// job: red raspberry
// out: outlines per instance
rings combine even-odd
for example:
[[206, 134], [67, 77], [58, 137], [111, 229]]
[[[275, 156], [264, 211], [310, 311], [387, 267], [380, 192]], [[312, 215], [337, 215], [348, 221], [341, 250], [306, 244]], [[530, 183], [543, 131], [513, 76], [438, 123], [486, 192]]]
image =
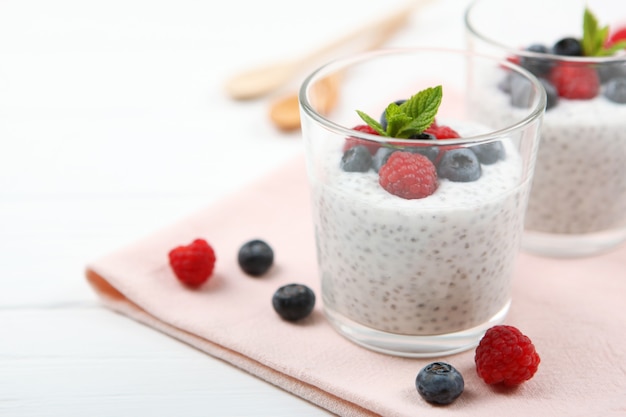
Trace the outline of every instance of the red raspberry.
[[537, 371], [540, 359], [531, 340], [514, 327], [505, 325], [499, 325], [488, 329], [476, 349], [475, 358], [477, 373], [487, 384], [497, 384], [501, 383], [507, 386], [513, 386], [518, 385], [531, 378]]
[[196, 239], [189, 245], [176, 247], [169, 252], [169, 262], [172, 269], [179, 281], [191, 287], [198, 287], [208, 280], [213, 271], [216, 259], [214, 251], [205, 239]]
[[460, 138], [460, 135], [453, 129], [448, 126], [442, 125], [436, 125], [433, 123], [429, 128], [425, 130], [425, 133], [433, 134], [437, 139], [445, 139]]
[[506, 58], [507, 61], [511, 63], [516, 65], [520, 65], [521, 59], [519, 55], [511, 55]]
[[[425, 133], [429, 133], [434, 135], [438, 140], [460, 138], [460, 136], [458, 132], [448, 126], [444, 125], [438, 125], [433, 123], [429, 128], [425, 130]], [[459, 148], [459, 146], [452, 145], [446, 146], [439, 147], [439, 153], [435, 161], [435, 164], [438, 164], [441, 159], [446, 151], [454, 149]]]
[[[381, 145], [378, 143], [354, 137], [347, 137], [344, 144], [343, 148], [343, 152], [345, 152], [353, 147], [358, 145], [362, 145], [368, 148], [370, 154], [374, 155], [378, 149]], [[373, 128], [368, 125], [358, 125], [352, 128], [354, 130], [366, 133], [376, 135], [380, 135]]]
[[379, 183], [385, 190], [392, 194], [405, 199], [418, 199], [426, 197], [434, 193], [438, 186], [437, 179], [436, 169], [433, 163], [426, 157], [420, 154], [408, 152], [398, 151], [392, 154], [384, 165], [379, 169]]
[[550, 80], [556, 89], [560, 97], [571, 99], [589, 99], [593, 98], [598, 94], [600, 87], [600, 82], [599, 77], [595, 69], [587, 66], [577, 65], [557, 65], [552, 70], [550, 76]]
[[607, 45], [605, 46], [609, 47], [614, 44], [620, 41], [626, 41], [626, 27], [621, 27], [612, 33], [609, 37], [607, 41]]

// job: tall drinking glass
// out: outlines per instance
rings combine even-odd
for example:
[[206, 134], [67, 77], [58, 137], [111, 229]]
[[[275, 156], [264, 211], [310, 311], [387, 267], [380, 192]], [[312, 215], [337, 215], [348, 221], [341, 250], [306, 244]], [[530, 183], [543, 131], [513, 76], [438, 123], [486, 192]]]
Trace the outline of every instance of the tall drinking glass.
[[[362, 54], [330, 63], [315, 71], [304, 82], [300, 91], [302, 130], [310, 184], [320, 280], [325, 314], [336, 330], [353, 342], [378, 352], [409, 357], [429, 357], [460, 352], [476, 345], [486, 329], [504, 320], [511, 302], [511, 281], [520, 241], [545, 104], [545, 93], [537, 78], [515, 65], [464, 51], [433, 49], [391, 49]], [[497, 69], [514, 73], [529, 83], [526, 105], [514, 120], [493, 119], [476, 110], [476, 103], [491, 99], [494, 92], [483, 87], [481, 72]], [[443, 96], [434, 121], [426, 130], [406, 137], [397, 126], [402, 114], [425, 115], [439, 90]], [[328, 111], [328, 79], [335, 79], [337, 102], [332, 111]], [[368, 130], [356, 110], [369, 116], [387, 130]]]
[[[597, 46], [607, 50], [609, 42], [599, 41], [598, 32], [582, 41], [586, 30], [589, 36], [594, 28], [600, 30], [607, 25], [616, 29], [619, 22], [626, 23], [626, 9], [622, 0], [526, 0], [522, 2], [509, 2], [498, 0], [475, 0], [466, 12], [468, 49], [477, 53], [491, 54], [517, 62], [538, 77], [547, 91], [547, 108], [541, 132], [541, 140], [525, 224], [523, 247], [529, 251], [549, 256], [568, 257], [591, 255], [610, 250], [626, 240], [626, 72], [626, 52], [622, 48], [607, 56], [592, 56], [591, 39], [596, 38]], [[501, 120], [514, 120], [525, 111], [518, 112], [519, 91], [526, 87], [515, 78], [496, 71], [485, 74], [480, 82], [492, 99], [482, 104], [484, 111]]]

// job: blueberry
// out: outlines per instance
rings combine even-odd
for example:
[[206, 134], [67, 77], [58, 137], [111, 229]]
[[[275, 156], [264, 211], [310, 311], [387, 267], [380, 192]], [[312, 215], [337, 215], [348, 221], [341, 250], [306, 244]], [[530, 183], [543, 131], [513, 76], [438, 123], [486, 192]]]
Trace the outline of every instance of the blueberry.
[[347, 172], [367, 172], [370, 168], [372, 164], [372, 157], [367, 147], [361, 145], [357, 145], [344, 152], [341, 161], [341, 169]]
[[614, 78], [622, 77], [626, 77], [626, 66], [622, 63], [603, 63], [596, 68], [597, 72], [600, 79], [601, 83], [605, 83]]
[[[518, 73], [511, 72], [500, 82], [499, 87], [502, 91], [510, 95], [510, 102], [512, 106], [519, 108], [527, 108], [532, 105], [533, 89], [532, 84], [529, 80]], [[544, 78], [537, 78], [542, 84], [546, 92], [547, 97], [546, 110], [550, 109], [557, 105], [559, 100], [558, 92], [551, 82]]]
[[604, 96], [610, 100], [614, 102], [622, 104], [626, 104], [626, 77], [622, 77], [618, 78], [614, 78], [607, 82], [604, 92]]
[[435, 146], [409, 146], [402, 150], [404, 151], [416, 154], [420, 154], [428, 158], [431, 162], [435, 163], [436, 160], [439, 154], [439, 148]]
[[566, 37], [558, 41], [553, 45], [552, 50], [553, 54], [557, 55], [568, 56], [582, 56], [582, 48], [580, 40], [572, 37]]
[[410, 137], [409, 139], [428, 140], [435, 140], [437, 139], [436, 136], [430, 133], [424, 132], [420, 132], [422, 133], [415, 134], [411, 136]]
[[443, 155], [439, 163], [437, 170], [439, 176], [455, 182], [471, 182], [477, 180], [481, 175], [481, 165], [475, 153], [469, 149], [465, 148], [459, 148], [446, 151]]
[[539, 78], [539, 80], [542, 84], [546, 93], [546, 111], [554, 107], [558, 104], [559, 100], [558, 92], [555, 86], [549, 81], [543, 78]]
[[[532, 73], [537, 76], [543, 76], [547, 74], [553, 66], [553, 62], [549, 59], [545, 59], [534, 57], [521, 56], [520, 61], [520, 65]], [[549, 53], [549, 48], [542, 44], [533, 44], [526, 48], [526, 51], [543, 54]]]
[[[380, 119], [380, 123], [384, 131], [387, 127], [386, 112], [386, 108], [381, 114]], [[406, 99], [402, 99], [394, 101], [395, 104], [400, 105], [405, 102], [406, 102]]]
[[455, 368], [449, 364], [442, 362], [434, 362], [421, 369], [417, 375], [415, 383], [418, 392], [423, 399], [430, 403], [445, 405], [452, 403], [461, 395], [464, 389], [464, 380], [460, 372]]
[[522, 108], [527, 108], [531, 106], [532, 102], [532, 84], [530, 80], [518, 73], [511, 73], [509, 77], [509, 86], [510, 102], [513, 107]]
[[487, 165], [492, 164], [500, 160], [504, 159], [505, 155], [505, 151], [503, 145], [501, 141], [495, 141], [474, 146], [470, 148], [472, 152], [476, 155], [480, 163]]
[[260, 276], [266, 273], [272, 265], [274, 260], [274, 254], [272, 248], [264, 241], [257, 239], [246, 242], [246, 243], [241, 246], [238, 255], [238, 263], [242, 270], [249, 275], [254, 276]]
[[288, 321], [295, 321], [300, 320], [308, 316], [313, 310], [315, 303], [315, 294], [310, 288], [302, 284], [294, 283], [282, 286], [274, 293], [272, 300], [273, 307], [280, 317]]
[[380, 168], [386, 163], [390, 155], [398, 149], [387, 147], [379, 147], [372, 159], [372, 166], [375, 171], [379, 172]]
[[[432, 162], [434, 163], [439, 153], [439, 148], [435, 146], [425, 146], [422, 145], [418, 146], [408, 146], [402, 150], [409, 152], [420, 154], [428, 158]], [[422, 133], [416, 134], [410, 137], [409, 139], [430, 140], [437, 140], [436, 136], [432, 134], [423, 132]]]
[[513, 72], [507, 72], [505, 76], [501, 79], [497, 85], [499, 89], [503, 92], [507, 94], [511, 93], [510, 92], [511, 77], [513, 76]]
[[532, 44], [526, 48], [526, 51], [538, 53], [545, 53], [545, 54], [549, 53], [549, 49], [546, 45], [538, 43], [534, 43], [536, 44]]

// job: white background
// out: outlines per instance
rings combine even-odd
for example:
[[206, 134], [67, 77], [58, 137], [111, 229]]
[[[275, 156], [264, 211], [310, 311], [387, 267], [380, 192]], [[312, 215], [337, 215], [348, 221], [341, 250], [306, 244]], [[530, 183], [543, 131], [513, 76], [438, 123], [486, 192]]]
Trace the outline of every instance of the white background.
[[[224, 93], [223, 84], [230, 74], [255, 65], [301, 55], [402, 5], [403, 1], [318, 0], [314, 2], [233, 0], [218, 2], [206, 0], [0, 0], [0, 416], [323, 416], [327, 412], [175, 340], [103, 308], [83, 278], [86, 263], [215, 202], [303, 151], [299, 133], [283, 134], [269, 122], [267, 115], [268, 98], [246, 102], [233, 101]], [[433, 0], [417, 11], [388, 46], [439, 46], [464, 47], [462, 16], [468, 0]], [[303, 74], [289, 86], [295, 90]]]

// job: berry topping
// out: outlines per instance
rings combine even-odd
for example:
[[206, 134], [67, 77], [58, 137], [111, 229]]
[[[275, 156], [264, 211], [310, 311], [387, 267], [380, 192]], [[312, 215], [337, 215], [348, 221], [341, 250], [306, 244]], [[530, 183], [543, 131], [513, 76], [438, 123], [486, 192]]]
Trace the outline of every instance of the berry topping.
[[409, 139], [426, 140], [435, 140], [438, 138], [433, 134], [425, 131], [423, 132], [412, 135]]
[[558, 104], [559, 100], [559, 96], [558, 92], [555, 87], [551, 82], [544, 78], [539, 78], [539, 80], [542, 84], [546, 93], [546, 111], [554, 107]]
[[531, 340], [514, 327], [505, 325], [499, 325], [488, 329], [476, 349], [475, 356], [475, 362], [478, 375], [488, 384], [503, 384], [507, 386], [513, 386], [518, 385], [532, 378], [537, 371], [540, 359]]
[[[617, 52], [626, 48], [626, 27], [610, 33], [608, 26], [601, 26], [593, 13], [586, 7], [583, 18], [583, 32], [581, 37], [565, 37], [559, 40], [549, 49], [544, 45], [539, 43], [528, 46], [525, 50], [533, 53], [519, 57], [519, 64], [537, 76], [539, 80], [543, 85], [547, 94], [546, 111], [557, 105], [559, 101], [559, 97], [569, 99], [592, 99], [600, 93], [601, 85], [606, 84], [609, 80], [626, 76], [626, 67], [620, 64], [603, 63], [596, 68], [582, 63], [573, 63], [561, 62], [547, 57], [543, 59], [540, 55], [551, 53], [555, 55], [581, 57], [612, 56]], [[498, 84], [499, 88], [511, 96], [511, 105], [515, 107], [528, 107], [531, 91], [530, 83], [516, 73], [508, 72], [506, 77]], [[614, 101], [620, 103], [619, 99]]]
[[273, 294], [272, 303], [274, 309], [284, 320], [291, 321], [295, 321], [300, 320], [308, 316], [312, 311], [314, 307], [316, 298], [314, 293], [308, 286], [301, 284], [293, 283], [281, 287]]
[[429, 128], [425, 130], [425, 133], [429, 133], [433, 135], [437, 139], [441, 140], [442, 139], [446, 139], [461, 138], [458, 132], [446, 125], [442, 125], [432, 124]]
[[556, 55], [569, 56], [582, 56], [583, 54], [582, 46], [580, 40], [572, 37], [567, 37], [558, 41], [554, 44], [552, 48], [552, 52]]
[[426, 197], [434, 193], [438, 186], [436, 169], [433, 163], [426, 157], [420, 154], [402, 151], [392, 153], [386, 163], [380, 168], [379, 175], [379, 183], [385, 190], [392, 194], [405, 199], [418, 199]]
[[377, 133], [373, 128], [368, 125], [364, 124], [360, 124], [362, 125], [356, 125], [354, 128], [353, 126], [353, 130], [357, 131], [374, 135], [378, 135], [378, 131]]
[[442, 362], [434, 362], [421, 369], [416, 377], [415, 384], [418, 392], [423, 399], [430, 403], [445, 405], [449, 404], [456, 400], [462, 393], [464, 389], [464, 380], [460, 372], [455, 368], [449, 364]]
[[[350, 136], [352, 137], [346, 137], [343, 149], [344, 152], [357, 145], [362, 145], [368, 148], [369, 152], [373, 155], [380, 146], [380, 144], [376, 142]], [[378, 132], [369, 126], [364, 124], [356, 126], [352, 128], [353, 130], [374, 135], [378, 135]]]
[[589, 99], [593, 98], [598, 94], [600, 87], [600, 81], [597, 73], [595, 69], [591, 67], [582, 65], [567, 65], [564, 64], [554, 67], [550, 75], [550, 81], [556, 89], [560, 97], [571, 99]]
[[[430, 161], [434, 163], [437, 158], [439, 153], [439, 149], [435, 146], [428, 146], [422, 143], [402, 142], [404, 143], [394, 143], [394, 145], [398, 147], [396, 150], [401, 150], [407, 152], [419, 154], [426, 156]], [[425, 140], [431, 140], [433, 141], [437, 139], [433, 134], [428, 133], [425, 131], [421, 133], [416, 134], [408, 139]]]
[[[532, 73], [537, 76], [544, 76], [549, 72], [553, 65], [552, 61], [548, 59], [544, 59], [536, 57], [525, 56], [521, 56], [520, 59], [519, 64], [526, 69]], [[550, 52], [549, 48], [542, 44], [532, 44], [526, 48], [526, 51], [541, 54], [546, 54]]]
[[455, 182], [471, 182], [480, 178], [482, 172], [480, 163], [476, 154], [469, 149], [465, 148], [457, 148], [445, 152], [440, 161], [438, 167], [437, 172], [440, 177], [448, 179]]
[[410, 138], [425, 131], [433, 123], [442, 99], [442, 86], [437, 86], [420, 91], [405, 101], [402, 100], [390, 103], [385, 110], [384, 115], [381, 120], [385, 121], [384, 125], [358, 109], [357, 113], [365, 123], [371, 127], [382, 136], [397, 138]]
[[614, 78], [608, 81], [605, 87], [604, 96], [610, 100], [614, 102], [622, 104], [626, 104], [626, 77], [619, 78]]
[[610, 47], [618, 43], [618, 42], [622, 42], [626, 41], [626, 27], [620, 27], [612, 32], [608, 38], [606, 44], [606, 46]]
[[477, 157], [480, 163], [487, 165], [493, 164], [500, 160], [504, 159], [505, 155], [505, 151], [503, 145], [501, 141], [495, 141], [474, 146], [470, 148], [474, 153]]
[[[505, 58], [507, 62], [517, 65], [521, 65], [521, 60], [520, 56], [516, 55], [510, 55]], [[501, 67], [504, 68], [504, 66]]]
[[620, 62], [613, 63], [604, 63], [598, 66], [597, 70], [601, 83], [605, 83], [613, 78], [626, 77], [626, 65]]
[[214, 251], [205, 239], [197, 239], [188, 245], [176, 247], [169, 252], [169, 263], [177, 279], [184, 284], [191, 287], [198, 287], [207, 281], [211, 275], [213, 271], [216, 259]]
[[[520, 74], [513, 72], [509, 72], [497, 86], [504, 92], [510, 95], [510, 102], [512, 106], [520, 108], [528, 108], [532, 103], [531, 99], [533, 90], [531, 82]], [[558, 93], [555, 87], [544, 77], [538, 79], [542, 84], [546, 92], [547, 97], [546, 110], [550, 109], [558, 104]]]
[[372, 164], [372, 156], [366, 146], [361, 145], [357, 145], [345, 151], [342, 157], [340, 165], [342, 170], [348, 172], [367, 172], [370, 168]]
[[379, 172], [380, 168], [385, 164], [390, 156], [394, 152], [398, 149], [387, 147], [382, 147], [377, 150], [376, 154], [372, 157], [372, 168], [377, 172]]
[[532, 85], [530, 80], [517, 73], [510, 73], [507, 78], [509, 82], [508, 89], [510, 96], [510, 102], [512, 106], [519, 108], [528, 108], [532, 104], [531, 100], [532, 94]]
[[247, 242], [242, 245], [238, 253], [238, 264], [245, 273], [252, 276], [260, 276], [266, 273], [272, 265], [274, 260], [274, 254], [272, 248], [263, 240], [256, 239]]
[[439, 157], [440, 151], [438, 147], [434, 146], [408, 146], [404, 148], [403, 147], [403, 151], [422, 155], [429, 159], [431, 162], [435, 163]]
[[[440, 125], [433, 123], [424, 133], [430, 133], [436, 137], [436, 139], [440, 140], [460, 138], [460, 135], [457, 131], [446, 125]], [[442, 146], [435, 148], [434, 146], [429, 154], [424, 154], [432, 160], [437, 166], [445, 153], [449, 150], [459, 148], [455, 145], [451, 145], [447, 146]]]

